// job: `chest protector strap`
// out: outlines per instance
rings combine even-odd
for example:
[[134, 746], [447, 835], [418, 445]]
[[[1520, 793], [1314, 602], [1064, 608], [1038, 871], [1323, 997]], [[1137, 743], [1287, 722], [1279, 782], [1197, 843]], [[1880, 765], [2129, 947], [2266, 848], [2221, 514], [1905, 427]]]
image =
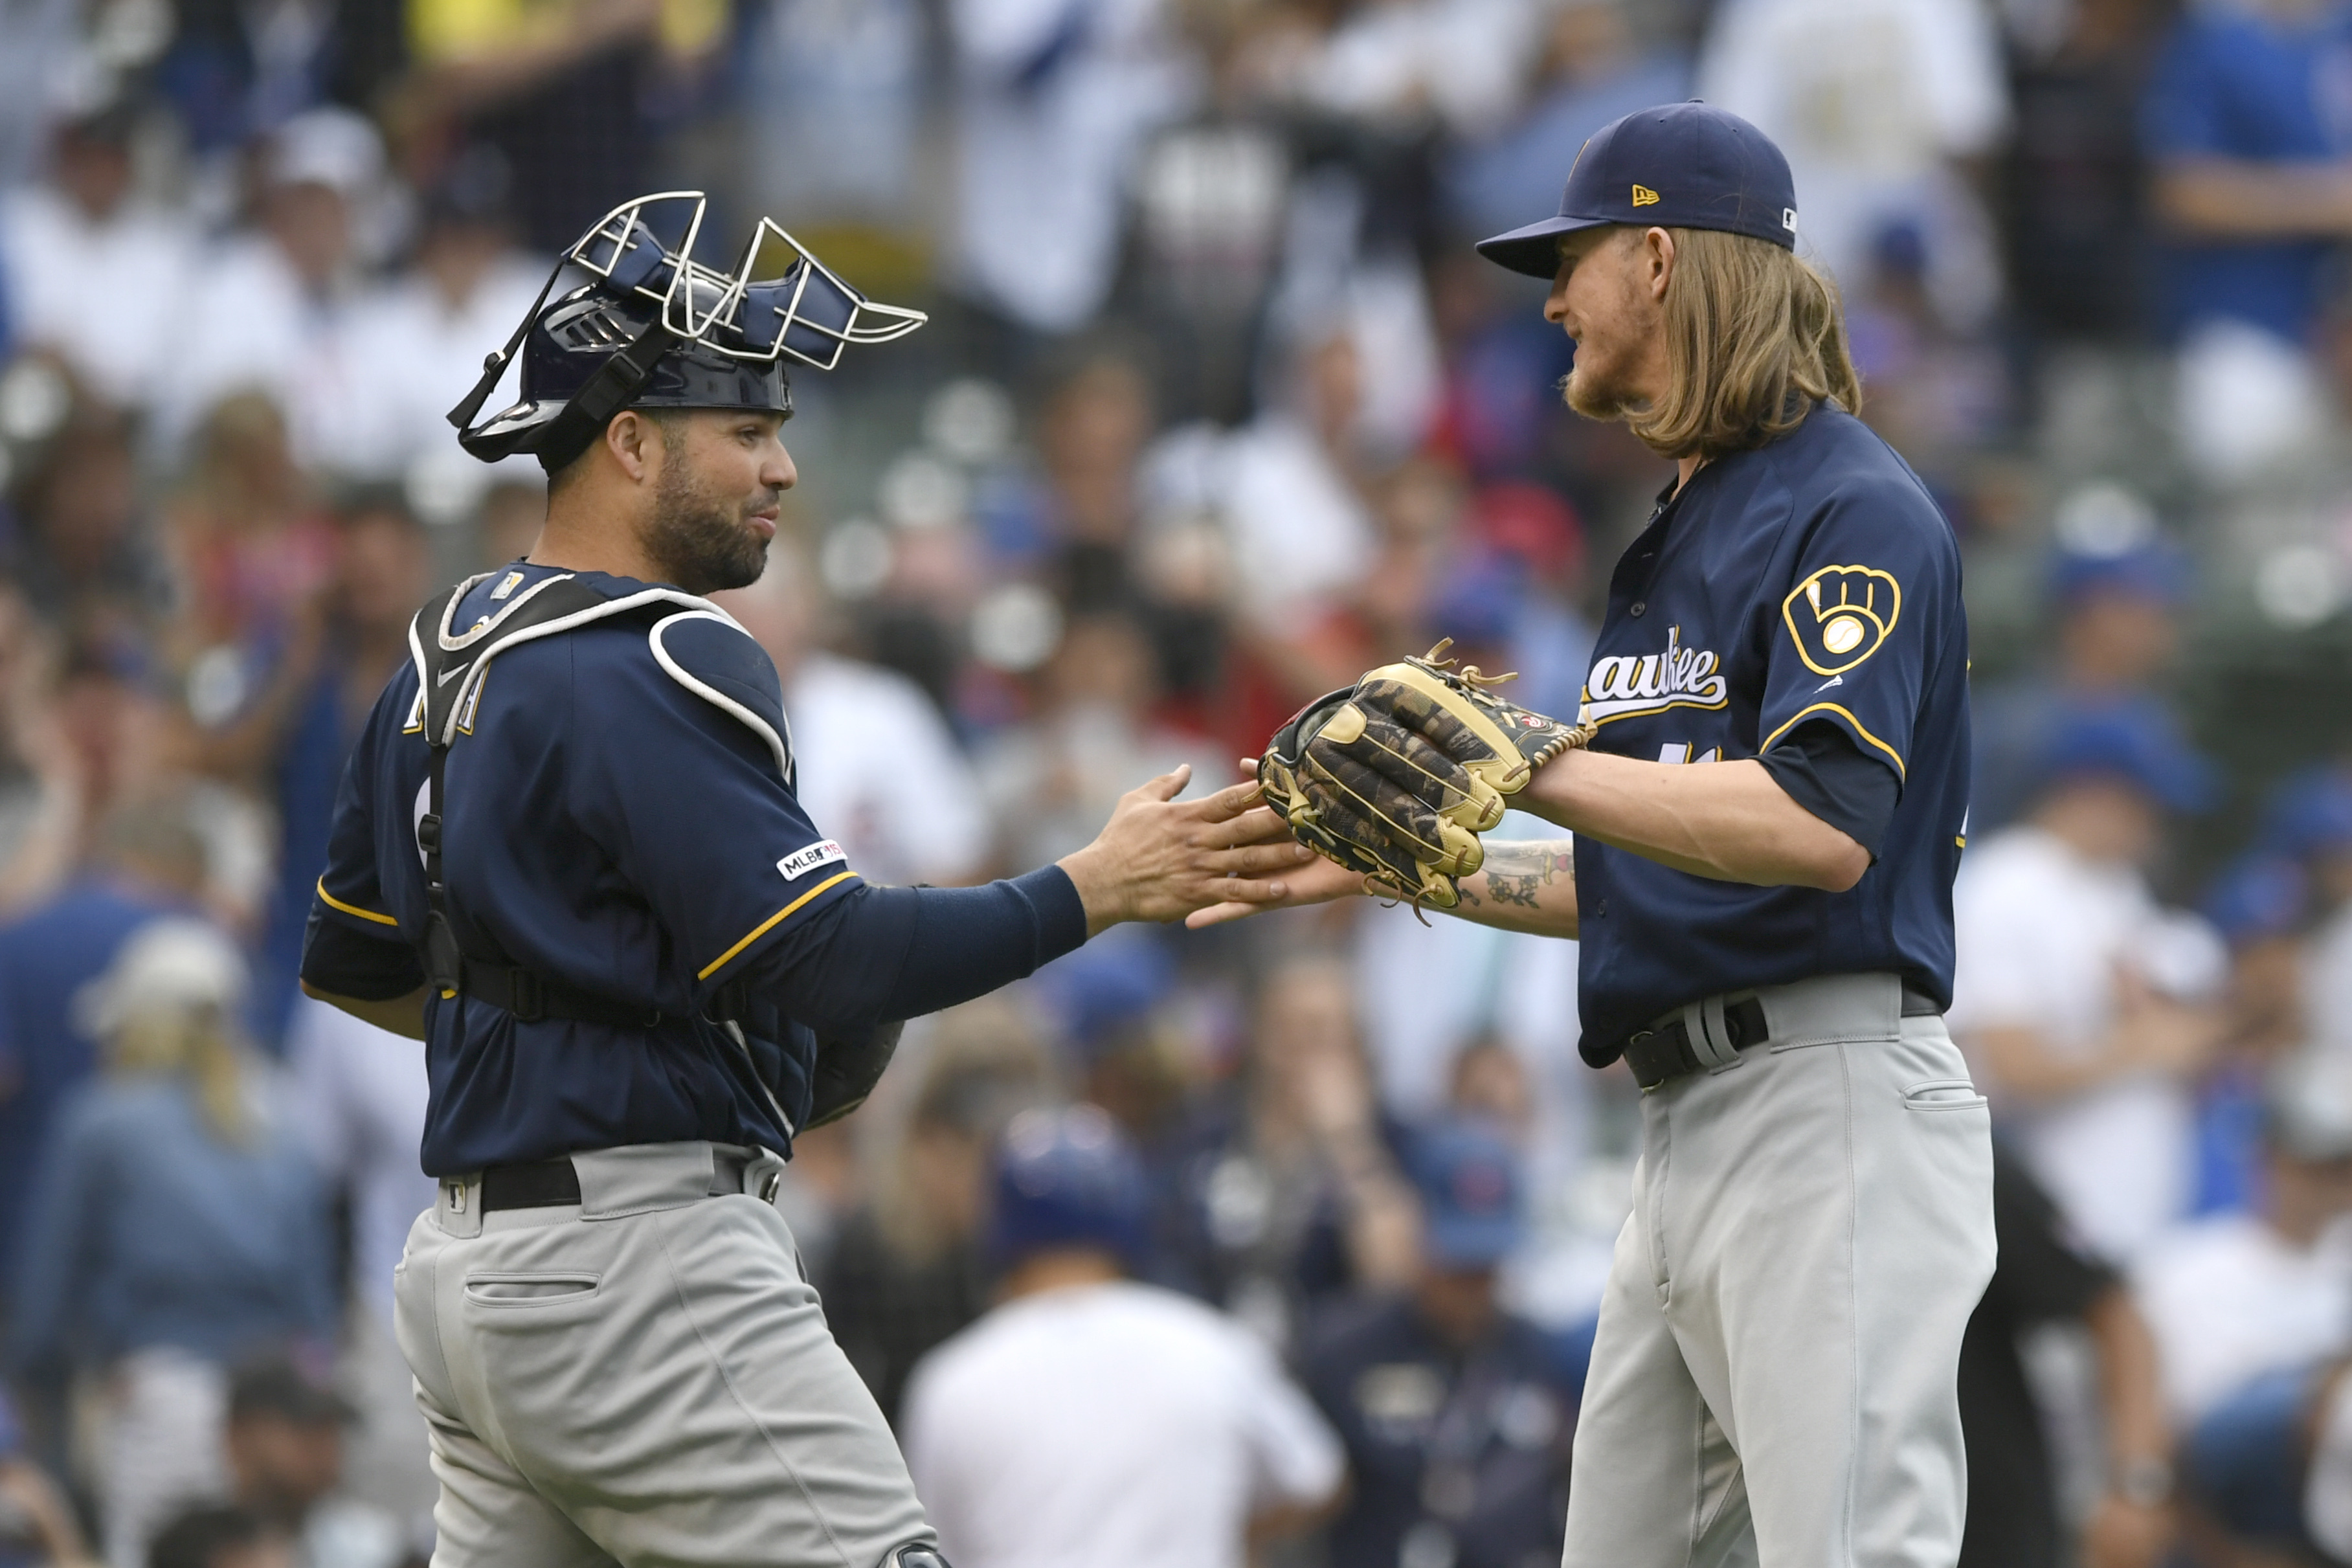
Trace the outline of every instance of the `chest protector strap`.
[[522, 590], [496, 612], [459, 635], [451, 633], [452, 620], [467, 595], [488, 574], [481, 574], [448, 588], [417, 613], [410, 627], [410, 648], [421, 688], [415, 714], [430, 749], [426, 808], [415, 833], [423, 858], [428, 901], [424, 965], [430, 984], [446, 996], [464, 994], [508, 1010], [525, 1022], [554, 1017], [620, 1026], [651, 1028], [661, 1022], [660, 1011], [583, 990], [560, 980], [463, 950], [449, 915], [443, 857], [446, 764], [450, 749], [459, 732], [468, 732], [486, 674], [494, 657], [508, 647], [621, 616], [647, 614], [681, 605], [708, 610], [708, 603], [677, 589], [656, 588], [614, 599], [567, 574], [549, 578]]

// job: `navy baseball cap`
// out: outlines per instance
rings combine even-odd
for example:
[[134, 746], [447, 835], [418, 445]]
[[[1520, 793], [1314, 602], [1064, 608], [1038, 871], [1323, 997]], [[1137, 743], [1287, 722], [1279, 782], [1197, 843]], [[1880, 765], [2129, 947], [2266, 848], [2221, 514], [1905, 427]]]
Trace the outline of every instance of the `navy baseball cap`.
[[1092, 1105], [1024, 1110], [1007, 1126], [997, 1155], [988, 1252], [996, 1268], [1007, 1269], [1036, 1252], [1066, 1248], [1097, 1248], [1116, 1255], [1134, 1269], [1145, 1261], [1149, 1198], [1145, 1173], [1133, 1146], [1108, 1114]]
[[2062, 548], [2053, 555], [2051, 575], [2051, 594], [2063, 608], [2071, 608], [2092, 597], [2105, 595], [2131, 598], [2162, 605], [2175, 605], [2187, 599], [2189, 572], [2179, 550], [2158, 539], [2109, 552]]
[[2335, 766], [2323, 765], [2293, 775], [2277, 788], [2267, 808], [2259, 842], [2271, 852], [2300, 859], [2352, 851], [2352, 775]]
[[2130, 698], [2077, 707], [2053, 724], [2041, 759], [2043, 787], [2075, 778], [2101, 776], [2124, 780], [2171, 812], [2185, 814], [2198, 813], [2210, 804], [2214, 787], [2212, 764], [2189, 748], [2168, 713], [2152, 699]]
[[1570, 174], [1557, 216], [1478, 242], [1478, 253], [1513, 271], [1550, 279], [1559, 268], [1559, 237], [1601, 225], [1630, 225], [1711, 229], [1745, 235], [1794, 249], [1797, 231], [1796, 196], [1788, 160], [1763, 132], [1747, 121], [1698, 100], [1640, 110], [1604, 126], [1583, 144]]
[[2200, 904], [2200, 911], [2231, 946], [2241, 946], [2292, 933], [2302, 921], [2309, 898], [2309, 877], [2293, 859], [2257, 850], [2242, 855], [2217, 878]]
[[1447, 1121], [1427, 1130], [1414, 1139], [1410, 1163], [1423, 1206], [1423, 1251], [1440, 1268], [1469, 1269], [1497, 1266], [1521, 1245], [1525, 1235], [1521, 1186], [1516, 1155], [1508, 1144], [1492, 1129], [1474, 1120]]

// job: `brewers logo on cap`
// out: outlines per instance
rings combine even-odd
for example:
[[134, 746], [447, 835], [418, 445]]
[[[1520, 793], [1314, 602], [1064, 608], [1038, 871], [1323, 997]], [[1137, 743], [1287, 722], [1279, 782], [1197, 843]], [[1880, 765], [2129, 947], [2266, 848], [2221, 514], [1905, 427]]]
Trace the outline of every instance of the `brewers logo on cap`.
[[1806, 667], [1823, 676], [1836, 676], [1863, 663], [1882, 645], [1900, 616], [1901, 591], [1895, 578], [1885, 571], [1860, 565], [1830, 565], [1811, 574], [1784, 599], [1783, 619]]

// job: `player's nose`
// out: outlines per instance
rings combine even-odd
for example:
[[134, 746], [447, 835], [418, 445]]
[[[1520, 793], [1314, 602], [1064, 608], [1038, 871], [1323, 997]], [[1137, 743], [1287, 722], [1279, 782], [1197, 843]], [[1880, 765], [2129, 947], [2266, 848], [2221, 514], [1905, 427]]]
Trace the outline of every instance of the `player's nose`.
[[1565, 325], [1567, 313], [1566, 296], [1569, 280], [1573, 268], [1573, 263], [1563, 261], [1553, 279], [1543, 310], [1543, 315], [1547, 321], [1556, 325]]
[[793, 488], [797, 483], [797, 469], [787, 449], [779, 441], [774, 443], [761, 467], [760, 477], [762, 485], [779, 491]]

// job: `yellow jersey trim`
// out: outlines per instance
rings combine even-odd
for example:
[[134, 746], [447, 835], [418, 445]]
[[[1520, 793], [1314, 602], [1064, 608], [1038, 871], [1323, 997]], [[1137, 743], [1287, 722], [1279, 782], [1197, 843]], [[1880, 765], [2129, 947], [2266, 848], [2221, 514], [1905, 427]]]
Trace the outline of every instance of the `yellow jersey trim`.
[[395, 917], [369, 910], [338, 899], [328, 890], [321, 876], [317, 885], [318, 895], [331, 907], [340, 911], [376, 923], [397, 928], [398, 922]]
[[1896, 767], [1899, 778], [1907, 780], [1907, 771], [1903, 758], [1894, 748], [1870, 732], [1850, 710], [1835, 703], [1816, 703], [1804, 708], [1767, 736], [1759, 752], [1768, 751], [1778, 739], [1807, 716], [1819, 712], [1832, 712], [1845, 719], [1861, 739], [1886, 754]]
[[828, 879], [801, 896], [762, 922], [711, 963], [698, 973], [697, 980], [706, 980], [772, 929], [831, 888], [856, 875], [853, 870], [845, 870]]
[[1607, 714], [1592, 718], [1590, 721], [1597, 728], [1625, 720], [1654, 716], [1675, 709], [1690, 709], [1705, 710], [1719, 710], [1728, 706], [1727, 698], [1721, 700], [1709, 702], [1694, 700], [1672, 700], [1656, 706]]

